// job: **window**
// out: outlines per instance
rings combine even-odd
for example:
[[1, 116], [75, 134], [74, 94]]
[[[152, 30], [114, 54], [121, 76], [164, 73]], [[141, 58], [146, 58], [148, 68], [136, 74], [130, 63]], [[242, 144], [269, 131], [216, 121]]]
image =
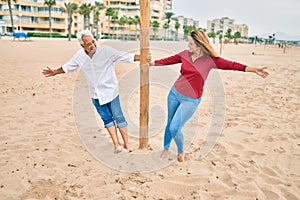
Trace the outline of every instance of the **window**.
[[31, 22], [34, 23], [38, 23], [38, 18], [36, 17], [31, 17]]
[[21, 11], [27, 12], [31, 12], [31, 6], [27, 6], [21, 5]]

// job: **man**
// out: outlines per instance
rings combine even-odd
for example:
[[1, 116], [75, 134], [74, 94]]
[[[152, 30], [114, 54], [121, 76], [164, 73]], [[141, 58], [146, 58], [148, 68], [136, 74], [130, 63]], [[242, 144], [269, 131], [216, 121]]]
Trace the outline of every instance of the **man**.
[[129, 152], [131, 151], [128, 142], [127, 123], [122, 112], [119, 100], [119, 91], [118, 81], [114, 69], [115, 62], [119, 61], [129, 63], [140, 60], [140, 55], [118, 51], [110, 47], [102, 45], [98, 47], [90, 31], [85, 30], [78, 33], [77, 37], [83, 49], [79, 50], [73, 57], [73, 58], [66, 63], [61, 67], [55, 70], [48, 67], [42, 73], [47, 77], [54, 76], [59, 74], [71, 72], [80, 67], [85, 74], [93, 104], [101, 117], [104, 123], [105, 128], [107, 129], [112, 139], [114, 146], [114, 153], [120, 153], [123, 149], [119, 141], [117, 134], [117, 128], [119, 129], [124, 143], [124, 148]]

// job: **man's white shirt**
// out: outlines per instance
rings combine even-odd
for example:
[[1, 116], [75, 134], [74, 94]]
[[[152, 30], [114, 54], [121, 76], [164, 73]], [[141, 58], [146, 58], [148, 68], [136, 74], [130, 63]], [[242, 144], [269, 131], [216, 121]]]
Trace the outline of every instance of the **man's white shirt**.
[[95, 54], [91, 58], [87, 55], [84, 49], [79, 50], [69, 61], [62, 66], [65, 73], [71, 72], [76, 70], [79, 66], [85, 75], [91, 97], [91, 98], [99, 100], [100, 105], [102, 105], [110, 102], [119, 95], [119, 87], [115, 72], [115, 62], [121, 61], [119, 62], [133, 63], [135, 54], [119, 51], [107, 46], [101, 45], [97, 47]]

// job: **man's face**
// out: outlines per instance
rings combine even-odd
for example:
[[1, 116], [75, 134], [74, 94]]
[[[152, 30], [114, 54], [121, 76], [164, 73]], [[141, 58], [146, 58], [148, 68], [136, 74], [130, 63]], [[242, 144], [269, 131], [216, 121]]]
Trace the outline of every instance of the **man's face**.
[[84, 49], [88, 55], [93, 55], [95, 53], [97, 45], [96, 46], [96, 42], [93, 37], [94, 36], [83, 36], [82, 38], [83, 44], [80, 45], [84, 48]]

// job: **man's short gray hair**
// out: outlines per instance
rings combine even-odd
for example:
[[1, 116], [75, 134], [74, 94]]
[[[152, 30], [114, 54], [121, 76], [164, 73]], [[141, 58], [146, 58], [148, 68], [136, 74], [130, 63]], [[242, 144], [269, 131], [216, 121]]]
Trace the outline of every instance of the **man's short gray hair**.
[[77, 33], [77, 38], [80, 44], [83, 44], [82, 37], [85, 36], [93, 36], [91, 32], [88, 30], [84, 30]]

